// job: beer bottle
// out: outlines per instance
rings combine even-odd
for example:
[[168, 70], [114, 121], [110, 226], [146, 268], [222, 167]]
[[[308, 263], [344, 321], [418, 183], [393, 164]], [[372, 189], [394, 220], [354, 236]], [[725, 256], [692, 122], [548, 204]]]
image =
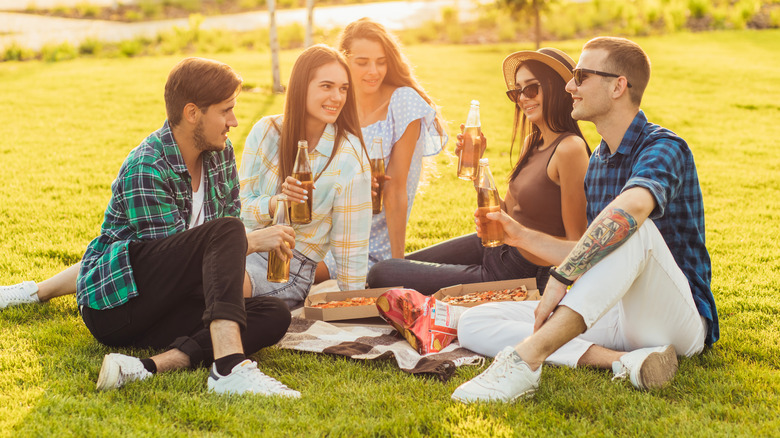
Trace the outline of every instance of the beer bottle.
[[298, 142], [298, 149], [296, 159], [294, 164], [292, 176], [302, 183], [300, 187], [308, 191], [306, 202], [293, 202], [291, 208], [291, 222], [295, 224], [307, 224], [311, 223], [312, 219], [313, 191], [313, 177], [308, 154], [308, 144], [306, 140], [302, 140]]
[[385, 170], [384, 157], [384, 153], [382, 147], [382, 137], [375, 137], [372, 142], [371, 152], [369, 154], [372, 176], [378, 182], [378, 187], [375, 189], [376, 195], [374, 195], [374, 191], [372, 187], [372, 198], [373, 214], [379, 214], [382, 210], [382, 200], [384, 181]]
[[[290, 260], [279, 256], [275, 250], [270, 250], [268, 257], [267, 280], [276, 283], [284, 283], [289, 282]], [[272, 225], [285, 225], [290, 226], [288, 207], [288, 199], [283, 193], [277, 196], [277, 204]], [[284, 244], [287, 245], [286, 241]]]
[[481, 237], [483, 246], [488, 247], [495, 247], [503, 244], [504, 233], [502, 225], [496, 221], [485, 218], [487, 213], [496, 212], [500, 211], [500, 200], [496, 186], [490, 170], [487, 157], [479, 160], [479, 165], [477, 176], [478, 215], [480, 219]]
[[464, 128], [463, 139], [463, 146], [460, 151], [458, 165], [458, 178], [465, 180], [475, 180], [477, 171], [478, 162], [481, 155], [481, 126], [479, 110], [479, 101], [472, 99], [470, 108]]

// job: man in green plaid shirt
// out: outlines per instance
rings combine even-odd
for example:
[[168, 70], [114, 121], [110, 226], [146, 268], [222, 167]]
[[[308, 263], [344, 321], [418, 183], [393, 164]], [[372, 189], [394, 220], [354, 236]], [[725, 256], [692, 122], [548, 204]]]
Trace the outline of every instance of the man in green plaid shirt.
[[301, 394], [264, 374], [245, 356], [279, 341], [290, 324], [290, 312], [281, 300], [268, 297], [244, 298], [245, 266], [246, 255], [260, 251], [276, 251], [284, 257], [290, 257], [295, 235], [290, 227], [275, 226], [247, 233], [238, 217], [240, 211], [239, 188], [234, 152], [226, 134], [238, 123], [233, 111], [243, 79], [226, 64], [199, 58], [187, 58], [172, 69], [165, 87], [167, 121], [129, 154], [115, 179], [100, 235], [90, 243], [82, 260], [77, 282], [77, 299], [84, 323], [99, 342], [114, 347], [167, 348], [166, 352], [144, 359], [113, 353], [105, 356], [98, 380], [97, 389], [114, 389], [170, 369], [213, 365], [208, 380], [209, 389], [218, 393], [251, 393], [297, 397]]

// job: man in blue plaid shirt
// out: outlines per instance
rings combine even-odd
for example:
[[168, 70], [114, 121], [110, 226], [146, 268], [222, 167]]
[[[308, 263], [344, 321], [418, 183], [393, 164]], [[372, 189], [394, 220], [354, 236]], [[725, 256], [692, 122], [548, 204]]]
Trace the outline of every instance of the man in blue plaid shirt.
[[106, 210], [100, 236], [90, 243], [81, 262], [77, 283], [77, 300], [85, 325], [99, 342], [112, 347], [167, 348], [166, 352], [144, 359], [114, 353], [105, 355], [96, 386], [101, 390], [118, 388], [129, 382], [150, 377], [155, 373], [178, 368], [213, 365], [208, 380], [208, 389], [218, 393], [250, 393], [299, 397], [298, 393], [259, 371], [256, 364], [245, 356], [275, 343], [286, 333], [291, 315], [282, 300], [268, 297], [244, 298], [246, 255], [258, 251], [279, 251], [282, 256], [292, 256], [289, 246], [294, 246], [294, 231], [289, 227], [272, 227], [247, 233], [238, 217], [240, 211], [239, 188], [234, 152], [226, 134], [238, 123], [233, 111], [243, 79], [228, 65], [200, 58], [186, 58], [171, 70], [165, 87], [166, 121], [127, 156], [112, 187], [112, 197]]
[[489, 213], [488, 218], [501, 222], [505, 230], [505, 243], [526, 248], [547, 260], [560, 260], [559, 266], [550, 269], [550, 279], [540, 302], [495, 303], [469, 309], [459, 321], [458, 333], [462, 346], [497, 358], [485, 372], [458, 387], [451, 398], [465, 403], [493, 400], [506, 402], [533, 395], [538, 387], [543, 362], [574, 367], [587, 366], [613, 369], [616, 378], [628, 378], [637, 389], [659, 388], [672, 380], [677, 370], [677, 355], [692, 356], [719, 338], [717, 311], [710, 288], [711, 264], [705, 241], [702, 195], [692, 154], [687, 144], [673, 132], [648, 122], [639, 105], [650, 76], [650, 61], [640, 47], [627, 39], [603, 37], [586, 42], [573, 78], [566, 87], [573, 97], [573, 119], [592, 121], [603, 139], [591, 158], [585, 181], [589, 227], [578, 243], [561, 240], [524, 228], [504, 213]]

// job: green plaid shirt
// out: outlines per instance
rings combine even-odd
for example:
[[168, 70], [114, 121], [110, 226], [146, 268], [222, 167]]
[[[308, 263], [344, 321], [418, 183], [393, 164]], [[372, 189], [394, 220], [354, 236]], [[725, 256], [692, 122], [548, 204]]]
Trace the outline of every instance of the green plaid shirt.
[[[128, 248], [129, 242], [160, 239], [188, 229], [192, 205], [191, 179], [167, 121], [163, 126], [148, 137], [127, 156], [112, 187], [112, 196], [105, 213], [100, 235], [90, 243], [83, 257], [77, 284], [77, 300], [79, 305], [98, 310], [112, 308], [123, 304], [138, 294], [131, 266]], [[205, 221], [228, 216], [238, 217], [240, 213], [239, 186], [234, 151], [229, 140], [224, 151], [203, 153], [205, 194], [204, 203]]]

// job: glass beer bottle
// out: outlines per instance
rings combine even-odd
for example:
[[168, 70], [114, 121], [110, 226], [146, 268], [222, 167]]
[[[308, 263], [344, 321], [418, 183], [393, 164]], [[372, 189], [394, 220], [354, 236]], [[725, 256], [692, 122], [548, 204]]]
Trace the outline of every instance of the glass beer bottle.
[[[279, 256], [275, 250], [270, 250], [268, 257], [267, 280], [276, 283], [284, 283], [289, 282], [290, 260]], [[290, 226], [288, 206], [288, 200], [285, 195], [281, 194], [277, 196], [277, 204], [272, 225], [285, 225]], [[286, 241], [284, 244], [287, 245]]]
[[496, 212], [500, 211], [500, 201], [497, 189], [489, 167], [487, 158], [479, 159], [479, 164], [476, 188], [478, 201], [478, 214], [480, 222], [482, 245], [486, 247], [495, 247], [503, 244], [504, 233], [502, 225], [496, 221], [485, 218], [487, 213]]
[[472, 99], [470, 108], [464, 128], [463, 139], [463, 146], [460, 151], [458, 165], [458, 178], [465, 180], [475, 180], [477, 172], [477, 168], [481, 153], [481, 126], [479, 110], [479, 101]]
[[312, 220], [313, 190], [314, 188], [313, 177], [308, 154], [308, 143], [304, 140], [298, 141], [298, 149], [296, 159], [294, 164], [292, 176], [301, 182], [301, 188], [305, 189], [308, 193], [305, 202], [292, 202], [290, 219], [293, 224], [310, 224]]
[[[371, 168], [372, 176], [378, 182], [378, 186], [374, 191], [372, 187], [372, 198], [373, 214], [379, 214], [382, 210], [382, 204], [385, 168], [382, 145], [382, 137], [375, 137], [373, 140], [371, 150], [369, 155]], [[373, 194], [375, 190], [376, 195]]]

